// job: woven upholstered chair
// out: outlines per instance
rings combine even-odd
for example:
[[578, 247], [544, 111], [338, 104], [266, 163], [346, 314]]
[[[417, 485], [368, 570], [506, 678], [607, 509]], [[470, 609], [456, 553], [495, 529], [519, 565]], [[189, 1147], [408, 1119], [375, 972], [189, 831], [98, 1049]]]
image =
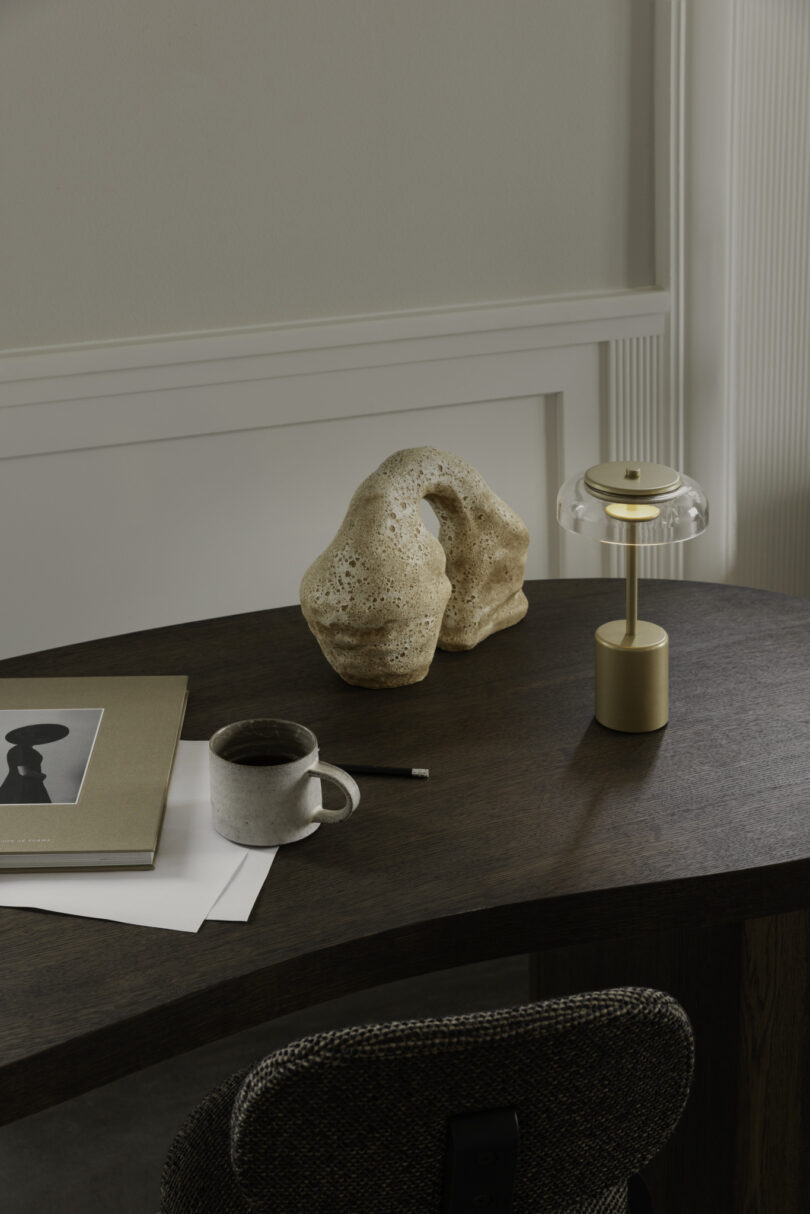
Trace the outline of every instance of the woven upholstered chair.
[[559, 998], [498, 1011], [368, 1025], [314, 1034], [274, 1052], [248, 1070], [231, 1077], [196, 1109], [169, 1149], [161, 1188], [162, 1214], [459, 1214], [483, 1210], [491, 1214], [620, 1214], [651, 1208], [637, 1172], [660, 1150], [676, 1126], [688, 1095], [693, 1067], [693, 1035], [686, 1014], [672, 997], [657, 991], [629, 987]]

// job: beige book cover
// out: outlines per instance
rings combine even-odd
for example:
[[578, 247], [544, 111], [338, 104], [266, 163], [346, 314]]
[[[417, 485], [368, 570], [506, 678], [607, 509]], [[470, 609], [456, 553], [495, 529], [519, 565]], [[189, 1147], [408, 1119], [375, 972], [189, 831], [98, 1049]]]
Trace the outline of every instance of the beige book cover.
[[126, 676], [122, 677], [0, 678], [0, 861], [0, 869], [109, 868], [148, 868], [154, 865], [170, 777], [187, 701], [187, 676]]

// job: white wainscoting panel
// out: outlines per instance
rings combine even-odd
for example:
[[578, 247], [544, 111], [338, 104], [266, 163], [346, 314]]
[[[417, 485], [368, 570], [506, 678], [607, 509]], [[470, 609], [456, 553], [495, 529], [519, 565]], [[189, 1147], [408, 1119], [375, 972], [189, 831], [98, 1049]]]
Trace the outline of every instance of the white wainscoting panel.
[[604, 393], [605, 357], [617, 365], [628, 342], [639, 368], [656, 347], [667, 321], [668, 294], [646, 291], [599, 297], [213, 335], [194, 335], [165, 341], [23, 353], [0, 359], [0, 555], [5, 571], [0, 656], [180, 621], [295, 603], [302, 574], [333, 537], [356, 486], [388, 455], [403, 446], [434, 445], [465, 457], [521, 516], [531, 531], [528, 577], [595, 575], [607, 570], [598, 547], [561, 532], [554, 517], [557, 487], [572, 471], [607, 457], [613, 410], [643, 411], [647, 394], [657, 392], [655, 377], [619, 379]]

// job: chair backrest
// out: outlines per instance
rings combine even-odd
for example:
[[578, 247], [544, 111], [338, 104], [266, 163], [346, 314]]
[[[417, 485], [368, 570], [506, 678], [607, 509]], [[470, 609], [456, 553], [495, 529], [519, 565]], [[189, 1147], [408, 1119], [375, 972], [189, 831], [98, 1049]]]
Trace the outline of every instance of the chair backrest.
[[451, 1123], [466, 1125], [464, 1116], [490, 1110], [516, 1114], [519, 1139], [512, 1195], [482, 1208], [519, 1214], [612, 1214], [627, 1210], [627, 1181], [659, 1151], [675, 1127], [687, 1098], [693, 1069], [693, 1036], [686, 1013], [671, 996], [643, 988], [616, 988], [490, 1012], [366, 1025], [309, 1036], [273, 1053], [204, 1102], [175, 1141], [164, 1172], [162, 1214], [240, 1214], [244, 1211], [292, 1214], [439, 1214], [446, 1209], [453, 1153]]

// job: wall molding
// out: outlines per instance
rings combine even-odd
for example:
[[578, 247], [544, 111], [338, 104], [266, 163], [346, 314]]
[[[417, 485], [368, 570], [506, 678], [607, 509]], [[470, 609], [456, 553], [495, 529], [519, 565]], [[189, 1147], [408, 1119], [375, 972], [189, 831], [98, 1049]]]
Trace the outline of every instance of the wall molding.
[[[0, 351], [0, 383], [34, 376], [47, 368], [49, 374], [66, 374], [201, 360], [206, 356], [219, 358], [269, 354], [389, 341], [463, 334], [493, 330], [562, 327], [560, 336], [570, 336], [574, 343], [592, 339], [577, 331], [578, 325], [667, 312], [666, 293], [652, 287], [634, 290], [489, 303], [460, 308], [443, 308], [234, 329], [196, 333], [181, 333], [153, 338], [135, 338], [121, 341]], [[555, 340], [550, 344], [569, 344]]]
[[678, 0], [678, 26], [681, 40], [680, 151], [681, 189], [678, 194], [681, 214], [678, 309], [682, 392], [685, 402], [684, 468], [704, 486], [710, 502], [710, 526], [697, 542], [686, 545], [686, 576], [700, 580], [728, 581], [733, 566], [735, 499], [733, 469], [735, 460], [734, 403], [729, 380], [734, 311], [731, 224], [735, 187], [732, 159], [732, 132], [735, 121], [733, 33], [737, 0], [716, 0], [711, 5], [691, 4]]
[[510, 393], [522, 392], [521, 365], [525, 365], [525, 391], [531, 393], [533, 357], [537, 352], [663, 334], [671, 303], [668, 291], [648, 289], [456, 309], [177, 336], [162, 339], [12, 352], [0, 357], [0, 458], [7, 459], [74, 450], [203, 435], [443, 405], [451, 399], [482, 400], [502, 398], [504, 367], [509, 366]]

